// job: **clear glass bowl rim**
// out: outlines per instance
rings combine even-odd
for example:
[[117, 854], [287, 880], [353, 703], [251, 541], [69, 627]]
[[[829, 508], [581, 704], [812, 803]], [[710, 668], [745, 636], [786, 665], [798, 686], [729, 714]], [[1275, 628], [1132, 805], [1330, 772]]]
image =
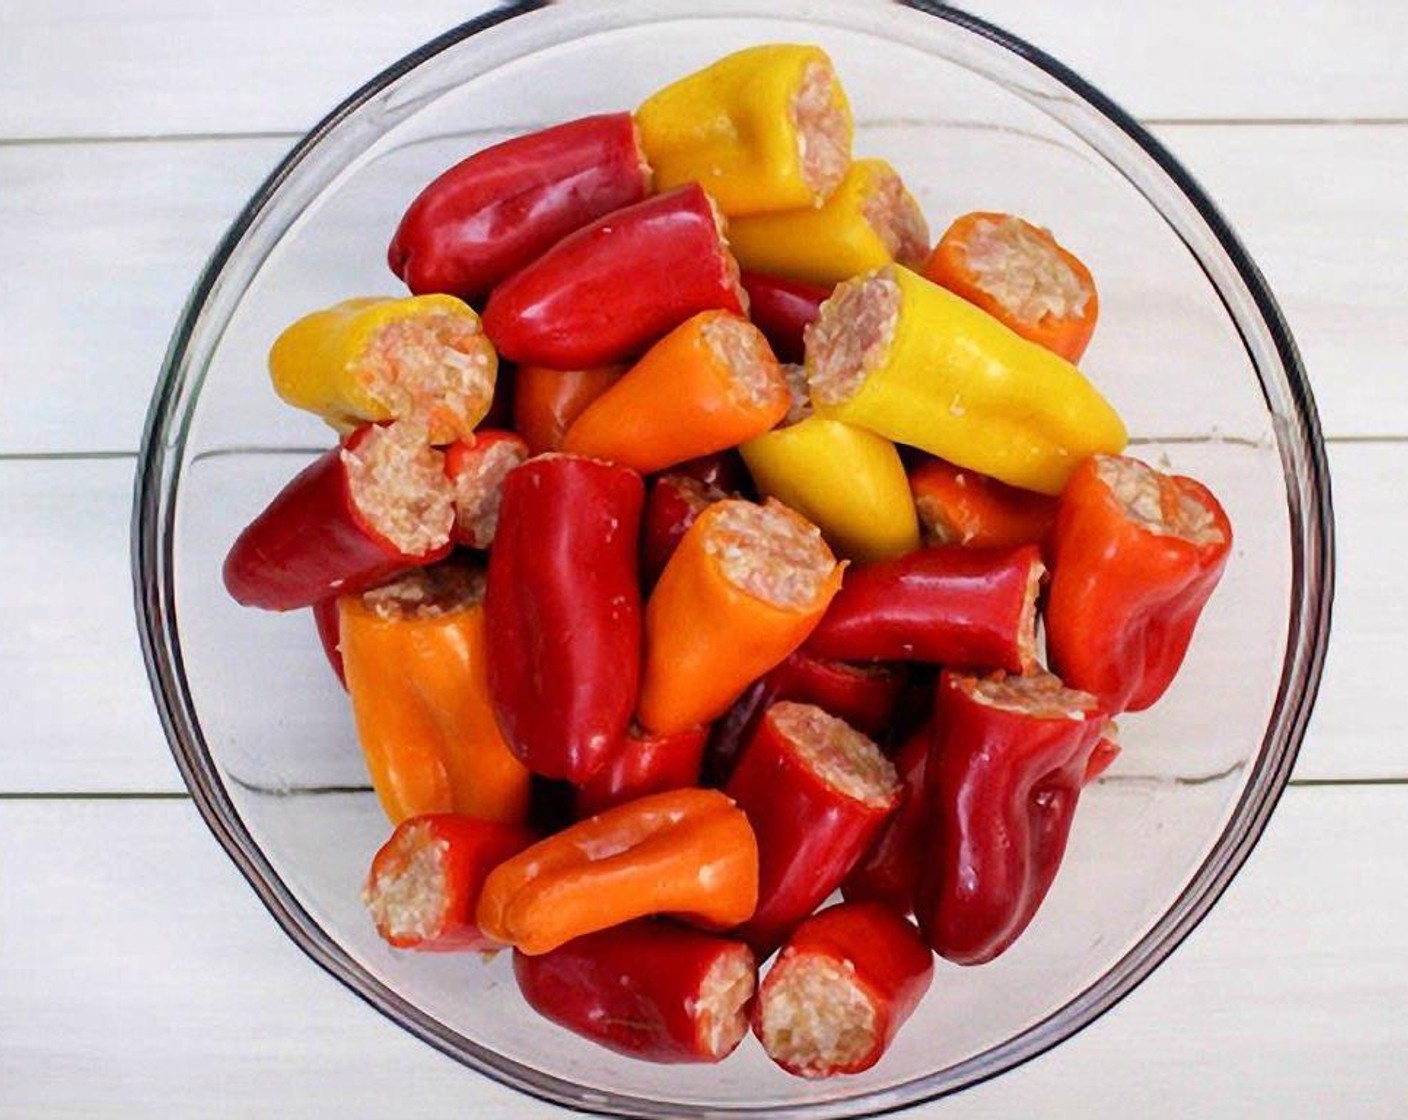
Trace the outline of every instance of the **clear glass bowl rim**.
[[[965, 12], [928, 0], [886, 0], [968, 29], [1032, 64], [1076, 94], [1138, 145], [1191, 203], [1228, 256], [1274, 343], [1290, 392], [1294, 423], [1278, 440], [1286, 464], [1285, 439], [1294, 441], [1305, 475], [1298, 493], [1287, 478], [1293, 522], [1291, 632], [1275, 707], [1254, 772], [1222, 834], [1182, 893], [1149, 932], [1096, 982], [1024, 1033], [950, 1068], [898, 1086], [827, 1102], [697, 1110], [696, 1115], [847, 1117], [876, 1115], [933, 1101], [1015, 1068], [1079, 1032], [1117, 1004], [1154, 971], [1205, 917], [1253, 850], [1290, 777], [1318, 692], [1329, 637], [1334, 581], [1334, 533], [1329, 469], [1314, 398], [1288, 324], [1260, 272], [1214, 204], [1183, 166], [1129, 114], [1068, 67], [1020, 38]], [[402, 58], [346, 98], [295, 145], [255, 192], [222, 238], [192, 289], [173, 334], [149, 408], [136, 473], [131, 532], [132, 571], [139, 636], [158, 714], [178, 767], [202, 818], [278, 924], [311, 959], [380, 1013], [445, 1054], [504, 1085], [556, 1105], [612, 1116], [676, 1117], [681, 1106], [624, 1094], [600, 1093], [509, 1060], [446, 1028], [358, 966], [303, 909], [247, 832], [214, 767], [186, 683], [176, 619], [173, 543], [177, 485], [191, 407], [184, 410], [188, 349], [193, 329], [231, 257], [263, 208], [297, 166], [341, 121], [406, 73], [455, 44], [507, 20], [553, 5], [554, 0], [516, 0], [449, 30]]]

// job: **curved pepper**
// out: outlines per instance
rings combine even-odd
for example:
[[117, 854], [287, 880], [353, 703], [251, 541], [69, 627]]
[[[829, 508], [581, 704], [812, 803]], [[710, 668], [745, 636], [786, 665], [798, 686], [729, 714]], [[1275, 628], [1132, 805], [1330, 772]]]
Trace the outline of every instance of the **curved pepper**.
[[974, 471], [966, 470], [941, 459], [929, 458], [911, 473], [909, 483], [926, 543], [981, 548], [1007, 548], [1044, 542], [1055, 518], [1056, 501], [1050, 496], [1012, 487]]
[[350, 299], [297, 320], [277, 337], [267, 359], [276, 392], [288, 404], [317, 414], [342, 433], [365, 422], [408, 419], [428, 426], [430, 442], [440, 445], [469, 435], [489, 410], [495, 389], [497, 357], [474, 310], [452, 295], [429, 295], [400, 298], [382, 297]]
[[530, 456], [525, 441], [515, 432], [481, 428], [471, 439], [458, 441], [446, 449], [446, 472], [454, 487], [455, 520], [451, 535], [455, 543], [479, 550], [489, 549], [496, 533], [503, 486], [507, 475]]
[[850, 901], [825, 909], [805, 920], [793, 932], [761, 986], [753, 1014], [753, 1030], [774, 1062], [791, 1074], [812, 1079], [861, 1072], [877, 1062], [930, 987], [934, 957], [913, 925], [879, 904]]
[[738, 499], [715, 503], [697, 517], [667, 564], [648, 601], [645, 614], [646, 641], [638, 719], [645, 727], [664, 735], [710, 721], [725, 711], [751, 681], [782, 661], [806, 639], [840, 586], [842, 570], [812, 524], [774, 501], [760, 507]]
[[700, 772], [708, 729], [700, 725], [669, 735], [655, 735], [639, 727], [632, 727], [627, 733], [622, 744], [612, 751], [606, 764], [577, 788], [575, 802], [577, 818], [586, 817], [649, 794], [699, 785]]
[[486, 295], [493, 286], [585, 223], [646, 197], [651, 175], [637, 143], [633, 121], [625, 112], [583, 118], [499, 143], [475, 153], [444, 172], [421, 191], [401, 219], [388, 251], [389, 268], [415, 293], [444, 292], [470, 300]]
[[492, 869], [533, 843], [536, 837], [523, 827], [457, 814], [436, 814], [414, 817], [400, 823], [372, 861], [363, 896], [380, 936], [395, 948], [428, 951], [492, 951], [503, 946], [483, 934], [476, 921], [476, 910], [483, 883]]
[[845, 660], [901, 660], [1026, 672], [1035, 659], [1036, 596], [1045, 570], [1035, 545], [1006, 550], [982, 550], [937, 546], [918, 550], [897, 559], [863, 567], [849, 573], [840, 591], [806, 644], [806, 651], [816, 656]]
[[341, 654], [339, 648], [339, 627], [337, 598], [333, 597], [313, 604], [311, 608], [318, 637], [330, 666], [341, 685], [346, 688], [345, 673]]
[[615, 365], [575, 370], [556, 370], [538, 366], [524, 365], [515, 372], [514, 427], [527, 444], [531, 456], [561, 450], [563, 438], [571, 424], [589, 405], [625, 374], [624, 367]]
[[924, 276], [983, 309], [1019, 335], [1074, 363], [1079, 360], [1092, 336], [1098, 316], [1098, 297], [1090, 272], [1080, 260], [1057, 243], [1048, 230], [1003, 213], [977, 212], [959, 217], [943, 235], [923, 268]]
[[421, 570], [361, 595], [343, 596], [339, 601], [339, 640], [356, 727], [374, 789], [392, 823], [429, 813], [457, 812], [487, 820], [520, 823], [526, 819], [531, 775], [508, 749], [496, 723], [487, 685], [483, 571], [454, 564]]
[[1073, 685], [1098, 695], [1111, 713], [1144, 710], [1167, 690], [1182, 663], [1201, 612], [1220, 579], [1230, 553], [1233, 532], [1225, 511], [1207, 488], [1192, 479], [1161, 474], [1140, 461], [1125, 457], [1096, 457], [1078, 468], [1062, 495], [1051, 539], [1053, 575], [1046, 611], [1047, 644], [1053, 667]]
[[577, 938], [548, 953], [535, 956], [514, 953], [514, 973], [524, 998], [540, 1014], [571, 1031], [618, 1053], [658, 1063], [717, 1062], [732, 1052], [748, 1030], [747, 1008], [756, 988], [756, 960], [750, 949], [740, 942], [661, 921], [642, 919]]
[[655, 170], [657, 189], [666, 190], [694, 181], [707, 184], [725, 214], [735, 215], [818, 205], [831, 194], [849, 162], [852, 127], [849, 105], [827, 54], [815, 46], [770, 44], [737, 51], [657, 92], [635, 111], [642, 146]]
[[869, 847], [840, 885], [847, 902], [870, 900], [882, 903], [900, 917], [911, 914], [914, 906], [914, 894], [926, 848], [927, 808], [924, 777], [932, 736], [929, 727], [921, 727], [908, 738], [895, 757], [894, 762], [903, 787], [899, 807], [884, 824]]
[[486, 606], [490, 689], [501, 729], [514, 753], [536, 774], [581, 783], [599, 768], [626, 732], [636, 701], [640, 670], [641, 622], [637, 548], [644, 487], [635, 471], [598, 461], [562, 455], [544, 455], [517, 467], [505, 482], [495, 543], [490, 553]]
[[757, 838], [760, 866], [760, 889], [757, 912], [735, 932], [764, 956], [843, 881], [899, 802], [900, 786], [893, 767], [871, 740], [813, 705], [781, 702], [771, 706], [743, 752], [724, 790], [745, 812]]
[[700, 514], [711, 505], [728, 497], [723, 491], [689, 476], [673, 474], [660, 475], [651, 485], [646, 500], [642, 528], [642, 579], [647, 587], [654, 585], [686, 533]]
[[822, 206], [732, 219], [729, 226], [730, 244], [740, 267], [827, 287], [895, 261], [918, 269], [929, 252], [929, 233], [923, 214], [894, 169], [882, 159], [864, 159], [853, 163], [833, 195]]
[[831, 288], [761, 273], [744, 271], [740, 275], [740, 282], [748, 297], [750, 318], [766, 336], [779, 360], [785, 363], [801, 363], [804, 358], [804, 331], [819, 315], [821, 305], [830, 294]]
[[737, 282], [737, 266], [722, 233], [722, 220], [702, 187], [693, 183], [614, 212], [569, 235], [494, 289], [484, 311], [484, 329], [503, 355], [517, 362], [568, 370], [599, 366], [628, 359], [696, 313], [717, 308], [742, 315], [746, 298]]
[[680, 789], [648, 796], [592, 816], [536, 844], [494, 869], [485, 884], [478, 908], [478, 924], [489, 935], [531, 956], [548, 952], [577, 937], [652, 914], [668, 913], [708, 929], [726, 929], [751, 916], [758, 898], [758, 850], [749, 821], [730, 799], [716, 790]]
[[807, 376], [816, 413], [852, 423], [1018, 487], [1057, 495], [1076, 465], [1089, 455], [1120, 452], [1127, 439], [1120, 417], [1073, 365], [1015, 334], [980, 309], [905, 268], [891, 266], [839, 285], [807, 335]]
[[944, 671], [937, 690], [934, 740], [925, 766], [930, 838], [916, 888], [915, 911], [929, 945], [940, 955], [959, 964], [980, 964], [998, 957], [1024, 931], [1036, 913], [1058, 871], [1092, 751], [1103, 732], [1107, 717], [1091, 694], [1065, 688], [1052, 674], [981, 679]]
[[452, 490], [444, 474], [443, 455], [424, 445], [423, 431], [397, 424], [386, 427], [366, 426], [301, 471], [239, 535], [223, 563], [223, 581], [232, 598], [243, 605], [283, 611], [307, 607], [342, 593], [360, 591], [406, 570], [442, 559], [450, 550], [453, 519]]
[[582, 412], [564, 436], [563, 451], [618, 462], [645, 474], [732, 447], [767, 431], [786, 414], [790, 398], [785, 380], [761, 332], [746, 320], [721, 310], [696, 314], [659, 341], [622, 377]]

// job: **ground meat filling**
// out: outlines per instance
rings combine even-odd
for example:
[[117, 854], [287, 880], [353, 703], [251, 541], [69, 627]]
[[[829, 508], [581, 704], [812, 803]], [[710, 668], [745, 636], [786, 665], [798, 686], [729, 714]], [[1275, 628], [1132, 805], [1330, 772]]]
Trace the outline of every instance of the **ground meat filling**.
[[1211, 511], [1192, 495], [1164, 484], [1164, 476], [1139, 460], [1122, 456], [1099, 456], [1096, 462], [1096, 476], [1107, 486], [1129, 520], [1150, 533], [1175, 537], [1199, 546], [1222, 544], [1223, 534]]
[[501, 506], [503, 485], [507, 475], [527, 458], [526, 446], [511, 440], [502, 440], [493, 443], [454, 479], [456, 522], [459, 534], [472, 548], [487, 549], [494, 540]]
[[853, 968], [828, 956], [812, 953], [783, 954], [763, 988], [760, 1010], [761, 1041], [770, 1056], [805, 1077], [822, 1077], [865, 1061], [879, 1044], [877, 1008], [855, 977]]
[[869, 376], [886, 362], [901, 312], [901, 294], [892, 268], [888, 267], [841, 283], [822, 305], [817, 320], [805, 330], [807, 376], [812, 401], [822, 405], [841, 405], [855, 396]]
[[871, 191], [863, 206], [863, 213], [867, 222], [880, 238], [893, 259], [902, 264], [916, 269], [922, 266], [929, 254], [930, 234], [924, 215], [897, 175], [890, 171], [883, 171], [874, 178]]
[[372, 395], [394, 419], [413, 419], [435, 428], [446, 427], [454, 434], [466, 434], [487, 410], [495, 388], [496, 357], [475, 316], [434, 313], [395, 320], [377, 329], [359, 366], [359, 377]]
[[716, 504], [717, 511], [702, 544], [707, 555], [717, 560], [722, 576], [739, 590], [776, 607], [795, 610], [807, 610], [817, 602], [835, 570], [835, 559], [816, 526], [782, 504], [770, 499], [761, 506], [744, 500], [731, 499]]
[[991, 707], [1044, 719], [1065, 719], [1079, 721], [1098, 708], [1098, 699], [1089, 693], [1065, 687], [1057, 676], [1044, 671], [1021, 677], [999, 672], [985, 678], [964, 677], [959, 679], [959, 686], [972, 699]]
[[769, 708], [767, 717], [777, 731], [786, 738], [792, 750], [810, 770], [838, 792], [873, 808], [885, 808], [893, 803], [899, 792], [899, 780], [893, 764], [884, 756], [874, 742], [842, 720], [813, 705], [780, 701]]
[[779, 427], [786, 427], [799, 423], [812, 415], [813, 411], [809, 393], [805, 367], [800, 364], [788, 364], [780, 366], [790, 397], [789, 409]]
[[829, 63], [819, 60], [808, 63], [804, 70], [801, 83], [792, 99], [791, 114], [797, 138], [801, 177], [819, 205], [834, 191], [846, 172], [849, 162], [849, 150], [847, 116], [836, 90], [835, 76]]
[[383, 620], [415, 619], [432, 619], [477, 605], [483, 601], [487, 576], [481, 567], [458, 563], [444, 563], [414, 570], [389, 583], [362, 593], [363, 606]]
[[781, 400], [787, 392], [787, 387], [762, 333], [748, 321], [724, 313], [709, 318], [701, 330], [701, 337], [716, 361], [729, 371], [732, 393], [739, 402], [752, 407], [761, 408]]
[[1054, 247], [1018, 218], [978, 219], [963, 249], [968, 268], [976, 277], [980, 287], [1005, 308], [1020, 323], [1033, 326], [1049, 315], [1059, 320], [1083, 315], [1091, 294], [1081, 278]]
[[448, 540], [454, 517], [453, 488], [444, 472], [444, 455], [428, 446], [426, 428], [416, 424], [394, 423], [388, 426], [371, 428], [354, 450], [343, 449], [341, 456], [347, 475], [351, 499], [368, 526], [406, 556], [419, 556], [443, 546]]
[[747, 1006], [754, 993], [756, 982], [756, 963], [752, 953], [745, 945], [721, 953], [711, 966], [700, 985], [699, 994], [694, 1010], [698, 1040], [703, 1054], [720, 1059], [734, 1050], [748, 1029]]
[[411, 825], [402, 834], [390, 869], [377, 875], [367, 884], [363, 898], [377, 927], [389, 938], [412, 940], [431, 939], [440, 933], [444, 919], [444, 863], [448, 842], [433, 837], [425, 824]]

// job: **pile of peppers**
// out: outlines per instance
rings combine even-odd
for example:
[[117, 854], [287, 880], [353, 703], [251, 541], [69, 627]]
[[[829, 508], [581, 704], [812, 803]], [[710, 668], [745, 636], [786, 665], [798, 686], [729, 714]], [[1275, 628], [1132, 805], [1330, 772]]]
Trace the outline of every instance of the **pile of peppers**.
[[1152, 706], [1171, 685], [1231, 551], [1232, 526], [1207, 487], [1127, 457], [1120, 417], [1077, 366], [1095, 329], [1099, 303], [1090, 270], [1046, 230], [1009, 214], [964, 214], [931, 246], [923, 214], [889, 163], [851, 157], [851, 110], [830, 60], [818, 47], [775, 43], [740, 51], [660, 91], [634, 110], [571, 121], [470, 154], [414, 197], [391, 240], [387, 263], [411, 294], [353, 299], [303, 316], [273, 342], [269, 370], [280, 397], [327, 420], [341, 439], [286, 486], [231, 546], [223, 579], [238, 602], [278, 612], [308, 608], [348, 699], [372, 784], [394, 831], [372, 859], [364, 896], [379, 933], [396, 951], [510, 951], [526, 1003], [563, 1028], [624, 1055], [661, 1062], [719, 1062], [752, 1030], [780, 1068], [805, 1078], [855, 1073], [874, 1065], [931, 984], [935, 955], [960, 966], [994, 960], [1030, 927], [1058, 872], [1081, 793], [1119, 754], [1114, 717]]

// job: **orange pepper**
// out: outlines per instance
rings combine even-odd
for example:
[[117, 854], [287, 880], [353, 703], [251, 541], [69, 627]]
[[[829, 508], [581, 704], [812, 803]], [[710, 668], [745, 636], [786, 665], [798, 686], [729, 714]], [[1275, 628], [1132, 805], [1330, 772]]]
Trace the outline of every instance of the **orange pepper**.
[[708, 929], [726, 929], [750, 918], [757, 904], [758, 854], [755, 837], [744, 813], [727, 796], [716, 790], [685, 788], [647, 796], [595, 815], [535, 844], [496, 868], [485, 882], [477, 910], [477, 924], [485, 934], [531, 956], [546, 953], [572, 939], [646, 915], [667, 913]]
[[1050, 231], [1004, 213], [974, 212], [958, 218], [943, 235], [923, 269], [924, 276], [988, 312], [1014, 332], [1074, 363], [1084, 354], [1098, 319], [1098, 298], [1091, 273], [1078, 258], [1056, 242]]
[[564, 452], [609, 460], [646, 473], [738, 445], [771, 429], [787, 412], [791, 399], [783, 374], [762, 333], [748, 321], [729, 312], [714, 310], [695, 315], [656, 343], [618, 382], [590, 404], [569, 428], [563, 444]]
[[514, 427], [528, 445], [530, 456], [561, 450], [563, 438], [573, 421], [598, 397], [619, 380], [624, 372], [624, 367], [614, 365], [577, 370], [557, 370], [539, 366], [523, 365], [514, 372]]
[[1051, 496], [1012, 487], [979, 472], [962, 468], [940, 458], [927, 460], [910, 474], [910, 487], [927, 544], [1003, 549], [1043, 542], [1054, 521], [1058, 501]]
[[502, 740], [490, 703], [486, 673], [482, 571], [462, 565], [444, 565], [415, 572], [383, 588], [339, 599], [340, 646], [358, 734], [375, 790], [393, 824], [421, 814], [455, 812], [502, 823], [521, 823], [527, 816], [530, 775]]
[[664, 736], [721, 716], [750, 683], [783, 661], [807, 639], [840, 587], [844, 563], [838, 564], [816, 526], [774, 499], [760, 506], [741, 500], [724, 500], [706, 508], [683, 537], [652, 592], [645, 611], [645, 653], [638, 719], [648, 729]]

